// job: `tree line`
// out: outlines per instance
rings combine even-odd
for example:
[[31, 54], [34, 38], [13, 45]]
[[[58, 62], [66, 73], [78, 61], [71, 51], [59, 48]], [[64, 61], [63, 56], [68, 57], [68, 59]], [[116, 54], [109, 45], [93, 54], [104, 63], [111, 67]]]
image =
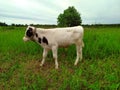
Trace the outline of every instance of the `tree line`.
[[[89, 27], [90, 26], [94, 27], [99, 26], [97, 27], [102, 26], [120, 26], [120, 24], [90, 24], [92, 25], [88, 24], [82, 24], [82, 26]], [[47, 28], [60, 27], [58, 25], [54, 25], [44, 24], [45, 25], [41, 24], [29, 24], [32, 26], [40, 27]], [[25, 27], [29, 25], [27, 24], [14, 24], [14, 23], [10, 25], [9, 25], [4, 22], [0, 22], [0, 26], [10, 26], [21, 27]]]
[[7, 26], [9, 25], [4, 22], [0, 22], [0, 26]]
[[[8, 24], [4, 22], [0, 22], [0, 26], [8, 26], [21, 27], [27, 27], [28, 25], [28, 24], [17, 24], [13, 23], [9, 25]], [[46, 24], [29, 24], [31, 26], [33, 26], [45, 28], [50, 28], [57, 27], [57, 25], [52, 24], [54, 25]]]

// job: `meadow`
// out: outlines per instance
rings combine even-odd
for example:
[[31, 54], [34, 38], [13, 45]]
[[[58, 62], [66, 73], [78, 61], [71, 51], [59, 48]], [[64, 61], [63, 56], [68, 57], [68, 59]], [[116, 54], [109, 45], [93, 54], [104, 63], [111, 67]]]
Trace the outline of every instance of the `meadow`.
[[50, 51], [49, 53], [44, 66], [42, 67], [39, 66], [40, 62], [42, 58], [42, 53], [43, 49], [37, 44], [33, 42], [23, 42], [22, 38], [23, 38], [26, 27], [13, 27], [7, 26], [9, 27], [0, 27], [0, 89], [3, 90], [120, 90], [120, 27], [109, 26], [93, 27], [85, 27], [84, 36], [84, 40], [85, 46], [83, 49], [83, 60], [76, 66], [74, 66], [74, 62], [76, 57], [76, 49], [74, 45], [72, 45], [67, 48], [59, 48], [58, 55], [59, 68], [57, 71], [54, 67], [54, 61], [52, 57], [52, 53]]

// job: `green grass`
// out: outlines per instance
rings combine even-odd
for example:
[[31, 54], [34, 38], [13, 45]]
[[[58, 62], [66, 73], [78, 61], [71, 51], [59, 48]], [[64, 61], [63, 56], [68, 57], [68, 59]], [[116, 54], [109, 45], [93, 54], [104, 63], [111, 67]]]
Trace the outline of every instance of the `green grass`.
[[85, 46], [83, 49], [83, 61], [81, 62], [76, 66], [74, 66], [74, 62], [76, 57], [76, 53], [75, 46], [73, 45], [67, 48], [68, 49], [60, 48], [59, 49], [58, 55], [59, 69], [57, 70], [54, 69], [54, 61], [52, 57], [52, 53], [50, 51], [46, 60], [45, 66], [41, 67], [39, 65], [42, 58], [42, 53], [43, 49], [38, 45], [36, 43], [30, 42], [24, 43], [22, 39], [24, 35], [25, 29], [25, 27], [0, 27], [0, 89], [5, 90], [10, 90], [8, 89], [15, 90], [81, 90], [90, 90], [102, 90], [100, 89], [107, 90], [119, 90], [120, 88], [120, 27], [94, 27], [85, 28], [84, 40]]

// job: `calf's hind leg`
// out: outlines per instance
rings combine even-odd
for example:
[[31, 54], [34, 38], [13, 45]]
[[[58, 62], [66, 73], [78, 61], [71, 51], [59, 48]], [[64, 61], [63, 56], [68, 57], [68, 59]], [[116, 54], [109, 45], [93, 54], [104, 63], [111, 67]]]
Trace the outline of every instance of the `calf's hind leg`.
[[79, 61], [79, 57], [81, 61], [82, 59], [82, 46], [80, 45], [76, 45], [77, 57], [75, 61], [74, 65], [78, 65], [77, 64]]

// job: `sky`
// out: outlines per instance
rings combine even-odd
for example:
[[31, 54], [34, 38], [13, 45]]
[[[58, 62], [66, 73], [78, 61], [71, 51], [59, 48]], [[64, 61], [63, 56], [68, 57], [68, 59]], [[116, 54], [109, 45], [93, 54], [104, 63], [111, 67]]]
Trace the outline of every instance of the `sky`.
[[19, 24], [57, 24], [57, 18], [60, 13], [61, 13], [70, 6], [74, 6], [80, 14], [82, 19], [82, 24], [120, 24], [120, 0], [0, 0], [0, 22], [5, 22], [8, 24], [14, 23]]

